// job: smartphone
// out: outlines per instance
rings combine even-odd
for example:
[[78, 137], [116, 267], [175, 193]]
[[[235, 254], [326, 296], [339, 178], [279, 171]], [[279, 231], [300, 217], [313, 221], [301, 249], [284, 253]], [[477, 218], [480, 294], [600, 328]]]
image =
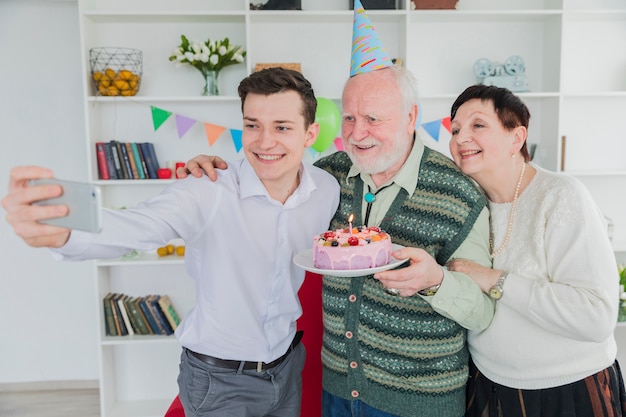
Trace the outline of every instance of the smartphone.
[[33, 204], [38, 205], [65, 205], [69, 207], [69, 212], [67, 216], [48, 219], [39, 221], [42, 223], [84, 231], [97, 233], [101, 230], [102, 216], [101, 191], [98, 186], [90, 183], [64, 180], [52, 178], [50, 179], [41, 179], [31, 180], [31, 185], [42, 185], [55, 184], [60, 185], [63, 189], [63, 194], [59, 197], [38, 201]]

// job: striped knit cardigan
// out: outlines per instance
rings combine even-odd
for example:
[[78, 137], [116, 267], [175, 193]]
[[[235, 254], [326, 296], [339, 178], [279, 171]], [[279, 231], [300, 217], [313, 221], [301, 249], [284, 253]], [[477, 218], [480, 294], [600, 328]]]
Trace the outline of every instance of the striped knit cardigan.
[[[381, 284], [371, 276], [355, 278], [323, 277], [324, 342], [322, 352], [324, 389], [341, 398], [359, 400], [379, 410], [405, 417], [461, 417], [465, 410], [465, 387], [468, 371], [468, 355], [465, 329], [455, 322], [435, 312], [427, 301], [419, 296], [399, 297], [386, 294]], [[393, 243], [426, 249], [441, 265], [445, 263], [467, 236], [486, 203], [484, 196], [469, 179], [462, 174], [450, 159], [425, 147], [420, 166], [417, 187], [412, 197], [402, 188], [379, 227], [391, 235]], [[355, 213], [354, 224], [361, 224], [361, 212], [363, 197], [363, 184], [359, 176], [346, 180], [351, 163], [345, 152], [338, 152], [320, 160], [316, 164], [336, 177], [341, 186], [341, 202], [331, 225], [331, 230], [343, 227], [349, 214]]]

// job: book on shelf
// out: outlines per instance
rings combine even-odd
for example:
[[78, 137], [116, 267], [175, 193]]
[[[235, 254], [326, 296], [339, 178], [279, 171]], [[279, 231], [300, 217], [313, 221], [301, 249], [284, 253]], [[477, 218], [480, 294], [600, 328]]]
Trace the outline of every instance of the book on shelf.
[[96, 142], [96, 158], [98, 166], [98, 173], [99, 179], [158, 179], [158, 170], [160, 167], [155, 149], [154, 144], [150, 142], [136, 143], [138, 142], [121, 142], [116, 140], [112, 140], [108, 142]]
[[133, 179], [139, 179], [139, 176], [135, 159], [133, 152], [131, 143], [126, 141], [123, 145], [126, 147], [126, 151], [130, 165], [131, 170]]
[[125, 294], [109, 292], [103, 299], [104, 323], [106, 336], [146, 335], [171, 335], [179, 324], [181, 320], [174, 307], [168, 295], [152, 295], [133, 297]]
[[127, 332], [127, 335], [131, 336], [135, 334], [133, 327], [130, 320], [128, 312], [126, 309], [125, 301], [128, 296], [121, 293], [117, 299], [117, 303], [120, 311], [123, 322]]
[[124, 301], [129, 317], [132, 326], [136, 335], [145, 335], [150, 334], [147, 328], [148, 324], [139, 312], [139, 308], [136, 303], [136, 297], [132, 297], [128, 296]]
[[105, 325], [105, 335], [110, 336], [116, 336], [118, 335], [114, 320], [112, 309], [111, 300], [114, 294], [109, 292], [103, 299], [103, 306]]
[[140, 145], [149, 175], [149, 179], [157, 179], [158, 177], [157, 172], [159, 167], [158, 162], [156, 158], [156, 154], [154, 150], [154, 145], [150, 142], [146, 142], [138, 144]]
[[130, 144], [137, 171], [139, 179], [144, 179], [146, 178], [146, 174], [144, 170], [144, 164], [142, 164], [142, 160], [137, 146], [137, 143], [133, 142], [130, 143]]
[[119, 303], [119, 299], [123, 297], [123, 294], [117, 293], [116, 293], [113, 299], [113, 306], [117, 311], [117, 318], [119, 321], [120, 330], [121, 334], [120, 335], [124, 336], [128, 335], [128, 331]]
[[118, 179], [114, 158], [111, 148], [111, 146], [110, 142], [104, 142], [103, 145], [109, 175], [109, 179]]
[[116, 336], [123, 336], [127, 334], [123, 325], [123, 321], [121, 317], [121, 313], [117, 304], [117, 298], [119, 294], [116, 293], [109, 299], [113, 315], [116, 332]]
[[144, 312], [141, 306], [141, 302], [142, 302], [144, 297], [136, 297], [133, 301], [133, 303], [139, 316], [140, 316], [142, 321], [145, 328], [146, 334], [152, 335], [155, 334], [154, 331], [151, 326], [149, 321]]
[[154, 145], [152, 142], [146, 142], [147, 144], [148, 150], [154, 166], [155, 172], [160, 168], [160, 164], [159, 164]]
[[156, 316], [152, 313], [147, 300], [147, 297], [142, 297], [140, 302], [140, 306], [153, 332], [153, 334], [157, 335], [161, 334], [165, 334], [165, 332], [159, 325]]
[[141, 143], [135, 143], [137, 150], [138, 153], [140, 157], [142, 166], [144, 171], [145, 179], [150, 179], [150, 177], [145, 158], [143, 151], [143, 146], [142, 148]]
[[98, 175], [100, 180], [106, 180], [110, 179], [106, 157], [104, 149], [104, 142], [96, 142], [95, 146], [96, 148], [97, 163], [98, 169]]
[[158, 301], [160, 297], [159, 295], [149, 295], [147, 299], [148, 306], [153, 314], [157, 321], [157, 324], [162, 333], [161, 334], [169, 335], [173, 333], [173, 331], [169, 325], [165, 317], [158, 304]]
[[109, 306], [111, 310], [113, 319], [113, 324], [112, 333], [116, 336], [120, 336], [121, 332], [119, 322], [117, 316], [117, 311], [114, 306], [115, 304], [114, 299], [115, 301], [115, 295], [117, 294], [112, 294], [109, 298], [108, 300]]
[[118, 149], [115, 143], [115, 141], [110, 141], [109, 143], [114, 162], [115, 170], [117, 179], [124, 179], [124, 176], [122, 170], [121, 160], [121, 156], [118, 152]]
[[132, 179], [132, 173], [129, 174], [130, 166], [128, 160], [128, 156], [126, 155], [126, 151], [125, 147], [121, 142], [117, 141], [113, 141], [118, 152], [118, 156], [120, 160], [120, 162], [122, 173], [122, 179]]
[[180, 319], [168, 295], [161, 295], [158, 300], [158, 304], [169, 323], [172, 330], [176, 330], [176, 329], [180, 323]]

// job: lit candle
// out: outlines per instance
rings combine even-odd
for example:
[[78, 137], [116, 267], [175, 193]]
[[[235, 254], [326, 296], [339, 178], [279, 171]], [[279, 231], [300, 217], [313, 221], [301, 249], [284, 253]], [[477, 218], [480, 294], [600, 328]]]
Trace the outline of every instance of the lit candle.
[[349, 226], [349, 230], [351, 236], [353, 234], [352, 227], [352, 223], [354, 216], [353, 214], [350, 214], [348, 218]]

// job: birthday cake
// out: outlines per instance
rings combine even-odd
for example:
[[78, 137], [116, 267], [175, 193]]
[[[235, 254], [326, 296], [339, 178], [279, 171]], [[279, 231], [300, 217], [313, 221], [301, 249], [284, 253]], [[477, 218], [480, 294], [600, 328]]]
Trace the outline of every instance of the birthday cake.
[[391, 259], [392, 246], [390, 236], [379, 228], [362, 226], [359, 228], [347, 229], [340, 229], [323, 233], [314, 237], [313, 263], [316, 268], [331, 270], [343, 270], [368, 269], [388, 264]]

